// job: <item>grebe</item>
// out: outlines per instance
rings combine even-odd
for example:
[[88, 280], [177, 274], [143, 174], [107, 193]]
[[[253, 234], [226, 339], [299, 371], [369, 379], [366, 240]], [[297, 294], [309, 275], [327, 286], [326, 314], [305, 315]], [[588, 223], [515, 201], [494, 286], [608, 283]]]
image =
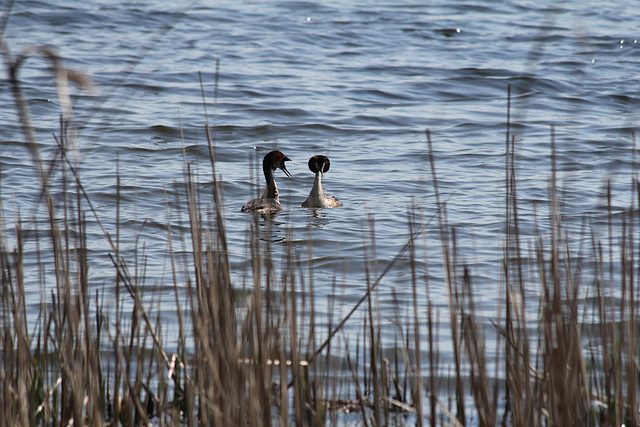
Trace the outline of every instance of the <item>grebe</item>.
[[280, 169], [284, 172], [286, 176], [291, 177], [291, 175], [286, 168], [284, 161], [291, 161], [281, 151], [271, 151], [263, 158], [263, 170], [266, 181], [266, 185], [261, 198], [252, 200], [246, 203], [241, 210], [243, 212], [278, 212], [284, 210], [279, 201], [279, 193], [273, 173], [276, 169]]
[[329, 171], [330, 165], [330, 160], [325, 156], [321, 155], [317, 155], [310, 158], [308, 164], [309, 169], [315, 174], [315, 178], [313, 187], [307, 199], [302, 203], [302, 207], [339, 207], [343, 205], [336, 197], [324, 193], [322, 187], [321, 178], [325, 172]]

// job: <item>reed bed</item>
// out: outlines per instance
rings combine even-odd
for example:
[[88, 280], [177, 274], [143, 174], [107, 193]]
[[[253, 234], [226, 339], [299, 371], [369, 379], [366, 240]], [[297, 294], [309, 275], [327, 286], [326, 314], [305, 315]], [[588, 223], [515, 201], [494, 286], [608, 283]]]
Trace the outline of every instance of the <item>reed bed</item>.
[[[0, 267], [3, 273], [0, 294], [0, 418], [10, 425], [340, 425], [347, 421], [364, 425], [638, 425], [638, 222], [640, 182], [633, 177], [633, 203], [622, 216], [614, 216], [610, 201], [607, 231], [586, 228], [578, 240], [565, 229], [553, 163], [546, 213], [535, 221], [535, 235], [522, 235], [513, 138], [507, 125], [505, 145], [505, 203], [504, 216], [504, 258], [500, 261], [501, 307], [490, 328], [477, 317], [474, 298], [483, 290], [473, 280], [473, 270], [458, 255], [456, 231], [447, 221], [447, 203], [439, 194], [436, 162], [427, 132], [436, 207], [429, 216], [416, 207], [408, 207], [407, 223], [410, 239], [393, 260], [379, 260], [375, 251], [375, 221], [371, 217], [363, 248], [367, 261], [366, 291], [355, 305], [338, 310], [339, 301], [328, 299], [336, 314], [321, 326], [316, 323], [311, 251], [305, 260], [291, 244], [276, 249], [260, 237], [260, 220], [272, 224], [258, 215], [251, 217], [247, 245], [251, 265], [246, 286], [236, 286], [230, 260], [220, 176], [216, 173], [212, 134], [206, 124], [213, 187], [204, 194], [186, 161], [182, 183], [187, 203], [179, 206], [189, 225], [181, 239], [192, 244], [188, 251], [178, 251], [168, 212], [166, 241], [177, 311], [177, 337], [167, 338], [162, 320], [145, 294], [143, 250], [120, 251], [120, 193], [115, 224], [105, 224], [94, 209], [79, 173], [68, 156], [75, 134], [71, 102], [64, 102], [55, 158], [49, 164], [42, 161], [18, 76], [23, 60], [34, 53], [51, 59], [61, 97], [65, 98], [70, 75], [77, 82], [84, 80], [67, 70], [52, 50], [34, 49], [13, 58], [4, 54], [24, 135], [41, 181], [40, 203], [49, 223], [30, 222], [4, 204], [0, 210]], [[106, 304], [104, 290], [92, 282], [87, 251], [87, 222], [100, 225], [113, 269], [114, 304]], [[378, 290], [386, 275], [403, 260], [409, 266], [413, 299], [407, 307], [378, 298]], [[434, 310], [429, 290], [437, 286], [448, 290], [448, 309], [445, 315]], [[438, 350], [442, 328], [450, 330], [453, 363], [443, 363]], [[43, 289], [39, 312], [35, 320], [27, 305], [27, 290]], [[424, 249], [437, 244], [442, 253], [442, 264], [429, 265]], [[359, 325], [361, 333], [356, 341], [347, 341], [341, 331], [346, 323]], [[26, 245], [37, 245], [37, 261], [25, 259]], [[380, 338], [389, 327], [396, 331], [393, 346]], [[382, 307], [397, 312], [397, 323], [380, 315]], [[443, 270], [444, 281], [435, 283], [428, 271]], [[52, 175], [59, 174], [64, 185], [51, 186]], [[494, 335], [497, 346], [487, 346], [487, 334]], [[589, 241], [589, 247], [575, 247], [574, 241]], [[40, 269], [50, 265], [52, 274]]]

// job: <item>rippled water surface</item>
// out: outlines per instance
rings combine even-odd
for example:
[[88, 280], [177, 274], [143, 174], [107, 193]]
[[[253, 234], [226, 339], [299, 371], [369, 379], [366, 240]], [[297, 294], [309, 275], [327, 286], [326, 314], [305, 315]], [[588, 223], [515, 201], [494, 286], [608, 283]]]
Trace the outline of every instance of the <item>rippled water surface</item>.
[[[88, 0], [82, 2], [16, 1], [4, 35], [5, 46], [14, 56], [30, 46], [51, 46], [64, 58], [68, 67], [90, 76], [92, 87], [72, 92], [78, 129], [73, 158], [97, 215], [111, 233], [115, 229], [118, 171], [121, 179], [121, 243], [126, 250], [144, 246], [150, 295], [156, 292], [164, 319], [176, 318], [174, 297], [163, 286], [173, 284], [166, 252], [167, 217], [178, 234], [187, 226], [183, 185], [185, 158], [198, 178], [204, 206], [211, 206], [211, 174], [204, 125], [215, 125], [216, 172], [222, 177], [231, 260], [238, 286], [248, 281], [247, 234], [253, 215], [239, 212], [243, 203], [254, 197], [262, 183], [258, 161], [271, 149], [279, 149], [293, 160], [288, 166], [293, 178], [276, 173], [284, 210], [269, 226], [260, 218], [262, 238], [269, 241], [277, 263], [291, 244], [299, 254], [312, 256], [315, 291], [321, 300], [336, 292], [345, 311], [366, 292], [366, 263], [373, 222], [378, 273], [384, 270], [408, 241], [408, 209], [414, 206], [427, 230], [427, 251], [421, 244], [418, 291], [425, 302], [423, 260], [429, 260], [430, 298], [444, 321], [447, 303], [436, 219], [436, 201], [424, 129], [430, 129], [440, 197], [447, 202], [448, 224], [456, 228], [459, 257], [472, 268], [480, 312], [489, 327], [500, 310], [497, 296], [501, 288], [505, 192], [505, 145], [509, 86], [511, 91], [510, 118], [515, 144], [523, 239], [533, 236], [534, 207], [544, 225], [553, 140], [556, 144], [558, 176], [569, 230], [579, 230], [583, 216], [604, 214], [606, 180], [612, 182], [614, 207], [628, 207], [634, 158], [632, 133], [638, 123], [640, 45], [636, 41], [640, 10], [629, 3], [512, 1], [506, 2], [337, 2], [271, 1], [123, 2]], [[5, 72], [0, 93], [0, 160], [4, 208], [11, 218], [17, 211], [33, 230], [48, 228], [36, 220], [45, 213], [31, 153], [25, 145]], [[41, 159], [48, 162], [56, 152], [60, 107], [47, 60], [33, 56], [19, 71], [36, 129]], [[326, 154], [332, 162], [323, 182], [326, 191], [339, 197], [344, 207], [314, 211], [300, 207], [314, 182], [306, 161], [314, 154]], [[115, 279], [108, 257], [109, 248], [93, 216], [88, 214], [92, 281], [110, 296]], [[399, 260], [380, 283], [381, 302], [396, 299], [403, 308], [412, 301], [411, 270], [408, 261]], [[27, 290], [36, 315], [42, 288]], [[345, 328], [347, 337], [358, 332], [360, 317]], [[396, 304], [381, 305], [382, 314], [395, 317]], [[449, 343], [445, 326], [441, 335], [444, 360]], [[202, 76], [208, 119], [203, 106], [199, 72]], [[217, 104], [214, 92], [218, 59], [219, 81]], [[328, 315], [325, 304], [318, 305], [318, 318]], [[179, 249], [189, 250], [190, 242], [179, 242]]]

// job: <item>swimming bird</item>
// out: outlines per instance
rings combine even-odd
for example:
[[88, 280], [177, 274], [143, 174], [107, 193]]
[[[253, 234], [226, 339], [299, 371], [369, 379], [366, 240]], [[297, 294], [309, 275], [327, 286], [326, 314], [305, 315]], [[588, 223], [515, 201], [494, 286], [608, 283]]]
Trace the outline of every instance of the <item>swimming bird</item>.
[[330, 167], [330, 160], [325, 156], [321, 155], [317, 155], [310, 158], [308, 164], [309, 169], [315, 174], [315, 178], [313, 187], [307, 199], [302, 203], [302, 207], [339, 207], [343, 205], [336, 197], [324, 193], [322, 186], [321, 179], [324, 173], [328, 171]]
[[278, 212], [284, 210], [279, 201], [279, 194], [273, 172], [277, 169], [281, 169], [287, 177], [292, 177], [284, 163], [291, 160], [279, 151], [271, 151], [263, 158], [263, 170], [266, 181], [266, 185], [261, 198], [252, 200], [246, 203], [241, 210], [243, 212]]

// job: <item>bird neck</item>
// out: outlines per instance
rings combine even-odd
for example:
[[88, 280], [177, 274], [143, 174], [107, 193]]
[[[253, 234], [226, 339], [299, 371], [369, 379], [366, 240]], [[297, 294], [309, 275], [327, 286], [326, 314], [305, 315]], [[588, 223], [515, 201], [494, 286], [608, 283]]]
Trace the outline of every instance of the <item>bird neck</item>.
[[262, 199], [274, 199], [279, 202], [279, 195], [278, 190], [273, 173], [273, 170], [269, 167], [265, 167], [263, 168], [266, 181], [266, 185], [263, 192]]
[[313, 187], [311, 191], [311, 195], [323, 198], [324, 196], [321, 180], [321, 172], [316, 172]]

